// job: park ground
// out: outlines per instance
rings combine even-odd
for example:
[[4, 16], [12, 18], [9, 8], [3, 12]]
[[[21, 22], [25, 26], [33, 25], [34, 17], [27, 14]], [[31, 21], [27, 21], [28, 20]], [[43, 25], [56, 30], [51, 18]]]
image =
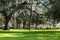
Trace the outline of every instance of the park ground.
[[0, 40], [60, 40], [60, 30], [0, 30]]

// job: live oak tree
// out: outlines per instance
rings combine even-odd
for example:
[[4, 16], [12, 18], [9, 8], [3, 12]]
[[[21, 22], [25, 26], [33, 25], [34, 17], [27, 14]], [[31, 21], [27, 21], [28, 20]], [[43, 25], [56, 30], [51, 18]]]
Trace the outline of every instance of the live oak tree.
[[27, 6], [24, 5], [27, 3], [23, 2], [25, 3], [21, 3], [19, 4], [18, 0], [0, 0], [0, 13], [2, 13], [5, 19], [5, 27], [2, 29], [7, 30], [9, 29], [8, 24], [12, 16], [15, 12], [19, 12], [17, 11], [23, 9]]
[[2, 29], [7, 30], [8, 28], [8, 22], [9, 22], [11, 18], [13, 13], [11, 8], [12, 4], [13, 3], [9, 0], [0, 0], [0, 6], [1, 10], [0, 8], [0, 13], [2, 13], [5, 19], [5, 27]]

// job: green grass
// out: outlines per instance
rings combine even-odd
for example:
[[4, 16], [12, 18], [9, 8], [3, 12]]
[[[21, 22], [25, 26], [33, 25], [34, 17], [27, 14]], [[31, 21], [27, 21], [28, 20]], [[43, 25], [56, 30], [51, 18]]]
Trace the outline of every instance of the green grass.
[[6, 29], [6, 31], [0, 30], [0, 40], [60, 40], [60, 31], [58, 30], [11, 30], [7, 31]]

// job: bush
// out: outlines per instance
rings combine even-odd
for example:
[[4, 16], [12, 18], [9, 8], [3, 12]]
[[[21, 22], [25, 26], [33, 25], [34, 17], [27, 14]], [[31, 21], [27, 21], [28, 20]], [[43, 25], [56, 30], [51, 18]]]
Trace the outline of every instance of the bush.
[[56, 27], [56, 29], [60, 29], [60, 27]]
[[46, 27], [46, 29], [51, 29], [51, 27]]

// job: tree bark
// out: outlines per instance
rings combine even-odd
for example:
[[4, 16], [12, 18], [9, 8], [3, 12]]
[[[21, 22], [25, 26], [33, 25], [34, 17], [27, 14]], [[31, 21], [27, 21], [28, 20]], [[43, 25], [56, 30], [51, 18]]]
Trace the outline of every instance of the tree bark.
[[3, 30], [9, 30], [8, 24], [9, 22], [8, 17], [5, 17], [5, 28], [4, 26]]
[[3, 30], [9, 30], [8, 24], [12, 16], [12, 12], [11, 14], [8, 15], [10, 16], [5, 16], [5, 28], [4, 26]]
[[33, 4], [32, 0], [29, 1], [31, 1], [30, 8], [31, 6], [30, 14], [29, 18], [30, 16], [29, 25], [29, 31], [31, 29], [31, 25], [32, 17], [32, 4]]
[[56, 29], [55, 20], [53, 20], [53, 29]]
[[16, 19], [15, 13], [14, 15], [14, 29], [16, 29], [17, 28]]
[[23, 25], [23, 29], [25, 29], [26, 24], [26, 20], [24, 20]]

